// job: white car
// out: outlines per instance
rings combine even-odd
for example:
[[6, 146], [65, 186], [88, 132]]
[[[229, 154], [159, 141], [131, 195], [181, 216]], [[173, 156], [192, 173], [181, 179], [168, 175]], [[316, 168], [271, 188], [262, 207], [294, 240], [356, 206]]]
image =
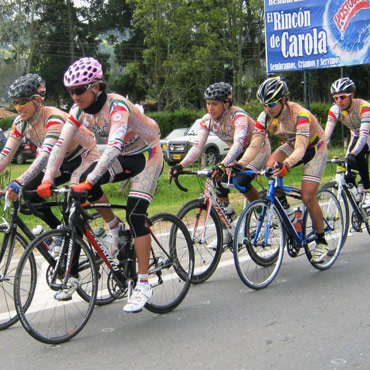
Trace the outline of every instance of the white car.
[[[169, 165], [173, 165], [180, 162], [184, 158], [196, 139], [198, 131], [200, 127], [200, 123], [201, 119], [197, 119], [188, 131], [185, 136], [173, 139], [167, 140], [167, 147], [165, 150], [162, 148], [165, 160], [167, 161]], [[215, 134], [211, 132], [207, 140], [204, 151], [206, 154], [206, 165], [211, 166], [216, 164], [225, 156], [229, 149], [229, 146], [215, 135]]]

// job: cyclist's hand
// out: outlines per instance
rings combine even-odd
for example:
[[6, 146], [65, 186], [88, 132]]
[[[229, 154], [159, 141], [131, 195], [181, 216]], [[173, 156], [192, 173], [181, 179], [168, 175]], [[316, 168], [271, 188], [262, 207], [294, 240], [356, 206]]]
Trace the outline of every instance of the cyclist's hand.
[[212, 170], [212, 177], [215, 178], [216, 181], [220, 181], [222, 178], [226, 173], [226, 168], [224, 164], [222, 163], [218, 163]]
[[356, 156], [353, 154], [349, 153], [349, 155], [348, 153], [346, 157], [347, 163], [347, 165], [352, 169], [357, 169], [357, 167]]
[[228, 164], [230, 165], [226, 168], [226, 172], [228, 176], [235, 177], [239, 174], [239, 172], [243, 170], [243, 166], [240, 163], [236, 162], [234, 163]]
[[288, 174], [288, 167], [284, 164], [279, 162], [275, 162], [274, 167], [274, 169], [273, 174], [278, 177], [283, 177]]
[[37, 187], [37, 192], [40, 197], [48, 197], [52, 196], [52, 191], [51, 193], [52, 186], [53, 186], [51, 182], [47, 181], [43, 182]]
[[8, 185], [8, 189], [7, 198], [11, 200], [12, 201], [17, 201], [18, 199], [18, 195], [22, 187], [22, 185], [16, 180], [15, 180]]
[[170, 181], [173, 179], [175, 180], [177, 179], [178, 171], [179, 173], [182, 169], [183, 171], [183, 166], [181, 164], [177, 164], [175, 165], [170, 167], [169, 172], [169, 176], [167, 177], [171, 180]]
[[86, 191], [90, 191], [92, 189], [92, 185], [87, 181], [85, 181], [77, 185], [72, 186], [73, 191], [77, 192]]

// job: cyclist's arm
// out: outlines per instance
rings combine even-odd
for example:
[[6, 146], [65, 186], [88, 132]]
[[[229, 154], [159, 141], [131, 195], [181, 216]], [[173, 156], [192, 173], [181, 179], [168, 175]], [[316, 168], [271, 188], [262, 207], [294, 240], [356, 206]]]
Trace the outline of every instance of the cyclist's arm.
[[186, 167], [188, 166], [199, 158], [203, 151], [207, 141], [209, 134], [209, 130], [201, 126], [198, 132], [197, 137], [193, 145], [185, 157], [181, 162], [182, 167]]
[[64, 125], [59, 137], [57, 141], [56, 139], [53, 146], [47, 164], [44, 177], [43, 182], [47, 181], [53, 183], [55, 177], [57, 172], [65, 157], [67, 151], [76, 135], [78, 128], [75, 124], [68, 120]]
[[5, 145], [0, 154], [0, 173], [1, 173], [7, 168], [11, 161], [11, 160], [17, 151], [21, 144], [21, 139], [17, 139], [13, 137], [10, 136], [6, 142]]
[[361, 115], [361, 121], [359, 138], [355, 146], [351, 151], [351, 154], [358, 155], [367, 143], [369, 135], [370, 129], [370, 103], [366, 103], [362, 105], [361, 110], [360, 117]]
[[64, 122], [63, 118], [59, 116], [52, 116], [46, 123], [46, 133], [45, 138], [39, 150], [38, 154], [36, 158], [31, 165], [17, 180], [20, 184], [24, 185], [28, 183], [42, 171], [46, 167], [51, 153], [55, 143], [56, 143], [62, 129]]
[[266, 133], [267, 132], [255, 131], [252, 137], [251, 142], [244, 153], [242, 157], [238, 162], [238, 163], [244, 167], [246, 166], [255, 159], [259, 152], [260, 152], [264, 142]]
[[300, 161], [303, 157], [307, 149], [309, 143], [310, 135], [310, 131], [311, 119], [309, 115], [305, 112], [300, 112], [297, 117], [296, 125], [297, 129], [294, 147], [292, 154], [284, 160], [284, 164], [289, 168], [290, 168]]
[[335, 105], [329, 110], [327, 118], [327, 122], [325, 126], [325, 133], [326, 143], [329, 144], [331, 137], [335, 128], [336, 124], [338, 120], [339, 114], [339, 109], [337, 105]]

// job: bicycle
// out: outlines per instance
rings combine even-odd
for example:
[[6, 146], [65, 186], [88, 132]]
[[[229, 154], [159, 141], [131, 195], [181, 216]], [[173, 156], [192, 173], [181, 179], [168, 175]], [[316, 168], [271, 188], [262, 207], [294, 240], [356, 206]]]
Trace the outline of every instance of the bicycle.
[[[5, 191], [0, 191], [0, 199], [2, 212], [0, 228], [0, 330], [4, 330], [13, 325], [18, 321], [18, 317], [14, 303], [13, 293], [14, 287], [14, 278], [17, 265], [22, 254], [28, 245], [35, 237], [31, 230], [18, 214], [33, 215], [39, 217], [43, 210], [49, 208], [62, 208], [62, 202], [58, 200], [36, 203], [31, 203], [24, 198], [25, 192], [21, 191], [18, 202], [11, 202], [7, 201]], [[106, 283], [109, 272], [107, 267], [96, 259], [96, 266], [98, 270], [98, 281], [99, 287], [95, 304], [98, 305], [104, 305], [112, 302], [116, 299], [110, 295], [106, 290]], [[33, 277], [35, 265], [34, 257], [30, 254], [29, 259], [29, 269]], [[98, 218], [99, 214], [94, 214], [94, 219]], [[27, 304], [27, 300], [24, 297], [23, 301]], [[34, 191], [27, 191], [28, 194]]]
[[[46, 232], [32, 241], [21, 258], [17, 268], [14, 286], [15, 305], [23, 327], [34, 338], [44, 343], [55, 344], [66, 342], [79, 333], [87, 323], [93, 311], [97, 290], [96, 258], [109, 269], [106, 289], [113, 298], [121, 298], [132, 293], [137, 279], [136, 259], [133, 244], [133, 236], [130, 230], [126, 230], [123, 236], [127, 242], [117, 263], [102, 247], [92, 228], [91, 223], [98, 209], [110, 209], [115, 213], [126, 210], [126, 205], [111, 204], [107, 203], [81, 204], [81, 193], [76, 193], [70, 188], [53, 189], [53, 194], [63, 194], [65, 198], [63, 213], [66, 222], [62, 228]], [[184, 224], [174, 215], [163, 213], [146, 219], [146, 225], [150, 231], [152, 242], [149, 269], [149, 282], [155, 290], [153, 296], [145, 307], [155, 313], [167, 313], [176, 308], [184, 299], [189, 289], [194, 266], [194, 256], [190, 236]], [[55, 293], [65, 288], [71, 272], [77, 273], [80, 280], [80, 286], [69, 301], [59, 301], [53, 298]], [[62, 239], [62, 249], [59, 258], [55, 259], [45, 251], [44, 245], [49, 237], [58, 237]], [[32, 254], [35, 258], [37, 277], [30, 284], [26, 261]], [[29, 304], [25, 306], [22, 295], [25, 290], [29, 290]], [[85, 237], [88, 243], [81, 236]]]
[[[232, 253], [232, 242], [226, 245], [223, 244], [223, 234], [222, 223], [230, 232], [233, 236], [235, 227], [218, 200], [215, 193], [216, 185], [216, 181], [212, 177], [212, 170], [204, 169], [199, 171], [185, 170], [181, 170], [174, 179], [176, 186], [185, 193], [189, 190], [180, 184], [179, 179], [180, 175], [195, 175], [199, 178], [206, 178], [205, 186], [203, 195], [199, 198], [191, 200], [184, 205], [178, 212], [177, 215], [184, 223], [190, 232], [194, 248], [195, 264], [195, 268], [192, 280], [192, 284], [199, 284], [210, 278], [218, 266], [222, 253], [228, 248]], [[217, 244], [215, 249], [209, 248], [210, 243], [217, 237]]]
[[[285, 245], [287, 246], [287, 253], [292, 257], [297, 257], [303, 247], [306, 255], [312, 266], [319, 270], [325, 270], [332, 266], [336, 260], [343, 244], [343, 237], [342, 230], [344, 221], [338, 200], [331, 191], [324, 189], [319, 190], [317, 198], [323, 212], [325, 236], [329, 246], [329, 253], [322, 262], [316, 263], [311, 260], [311, 252], [316, 236], [314, 228], [305, 206], [301, 203], [303, 217], [299, 226], [293, 225], [276, 195], [276, 189], [281, 188], [287, 196], [301, 201], [300, 190], [283, 184], [283, 179], [272, 175], [272, 169], [257, 172], [249, 171], [242, 171], [241, 174], [255, 174], [268, 177], [268, 186], [266, 197], [252, 202], [243, 211], [238, 220], [235, 231], [233, 248], [235, 265], [239, 276], [244, 284], [253, 289], [262, 289], [269, 285], [277, 275], [282, 262]], [[236, 176], [234, 182], [235, 187], [242, 191], [246, 190], [238, 184]]]
[[[356, 197], [352, 194], [350, 185], [354, 184], [346, 184], [345, 175], [349, 175], [348, 169], [346, 167], [346, 159], [334, 157], [334, 158], [327, 161], [327, 163], [336, 164], [336, 174], [334, 180], [323, 185], [322, 188], [331, 190], [337, 197], [340, 203], [345, 221], [343, 232], [344, 236], [344, 240], [346, 240], [348, 234], [350, 221], [350, 211], [349, 204], [352, 208], [351, 219], [351, 224], [354, 231], [358, 232], [362, 232], [362, 224], [365, 224], [368, 233], [370, 234], [370, 226], [369, 222], [370, 216], [370, 204], [366, 205], [365, 201], [366, 199], [365, 192], [359, 192]], [[351, 173], [355, 178], [356, 173]]]

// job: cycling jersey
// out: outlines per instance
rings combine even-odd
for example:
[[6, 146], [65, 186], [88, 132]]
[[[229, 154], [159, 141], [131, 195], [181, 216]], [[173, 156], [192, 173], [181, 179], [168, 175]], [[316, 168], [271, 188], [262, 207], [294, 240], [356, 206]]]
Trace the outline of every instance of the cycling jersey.
[[291, 148], [290, 152], [284, 162], [288, 168], [292, 167], [300, 161], [304, 156], [308, 148], [326, 148], [324, 141], [324, 131], [315, 117], [309, 111], [298, 104], [293, 102], [288, 102], [284, 104], [282, 111], [277, 118], [273, 118], [269, 117], [264, 110], [258, 117], [253, 136], [250, 144], [242, 158], [239, 162], [245, 165], [249, 163], [254, 159], [261, 149], [261, 145], [268, 132], [281, 138], [285, 145]]
[[[222, 162], [226, 166], [236, 160], [249, 144], [255, 127], [255, 121], [242, 109], [236, 106], [232, 106], [226, 110], [219, 119], [212, 119], [208, 113], [202, 117], [198, 134], [193, 146], [181, 163], [185, 167], [197, 160], [203, 151], [207, 141], [210, 132], [214, 133], [231, 148]], [[269, 145], [265, 145], [263, 150], [268, 150]]]
[[[3, 149], [0, 154], [0, 173], [4, 171], [9, 164], [12, 158], [21, 144], [22, 139], [26, 136], [33, 144], [37, 146], [37, 156], [31, 165], [17, 180], [20, 184], [25, 185], [37, 176], [46, 166], [51, 152], [54, 145], [60, 145], [59, 138], [63, 126], [67, 118], [68, 114], [55, 107], [41, 106], [31, 119], [27, 121], [22, 121], [18, 115], [13, 122], [9, 137]], [[76, 134], [69, 149], [61, 159], [62, 160], [70, 161], [80, 155], [84, 157], [85, 169], [86, 165], [90, 165], [99, 155], [95, 140], [94, 135], [85, 128], [81, 128]], [[77, 178], [80, 175], [76, 174]]]
[[[160, 145], [160, 132], [157, 122], [143, 114], [140, 109], [127, 99], [117, 94], [107, 94], [107, 99], [100, 111], [95, 114], [89, 114], [80, 109], [76, 104], [71, 108], [69, 116], [60, 136], [64, 143], [69, 143], [79, 128], [85, 126], [97, 134], [106, 137], [108, 145], [97, 164], [92, 167], [86, 178], [92, 185], [97, 184], [104, 174], [109, 178], [108, 182], [114, 182], [116, 175], [126, 170], [117, 159], [118, 156], [132, 156], [143, 155], [147, 162], [140, 175], [136, 176], [131, 185], [130, 196], [141, 197], [150, 202], [163, 166], [163, 157]], [[60, 163], [59, 157], [65, 152], [65, 146], [54, 148], [53, 156], [48, 164], [43, 181], [52, 181]]]
[[348, 147], [351, 147], [352, 142], [356, 139], [356, 144], [351, 151], [356, 156], [360, 153], [366, 144], [370, 147], [370, 103], [361, 99], [352, 99], [352, 102], [349, 108], [341, 111], [338, 105], [334, 104], [330, 109], [328, 113], [327, 122], [325, 130], [326, 138], [327, 142], [329, 143], [337, 121], [349, 128], [351, 132], [351, 141]]

